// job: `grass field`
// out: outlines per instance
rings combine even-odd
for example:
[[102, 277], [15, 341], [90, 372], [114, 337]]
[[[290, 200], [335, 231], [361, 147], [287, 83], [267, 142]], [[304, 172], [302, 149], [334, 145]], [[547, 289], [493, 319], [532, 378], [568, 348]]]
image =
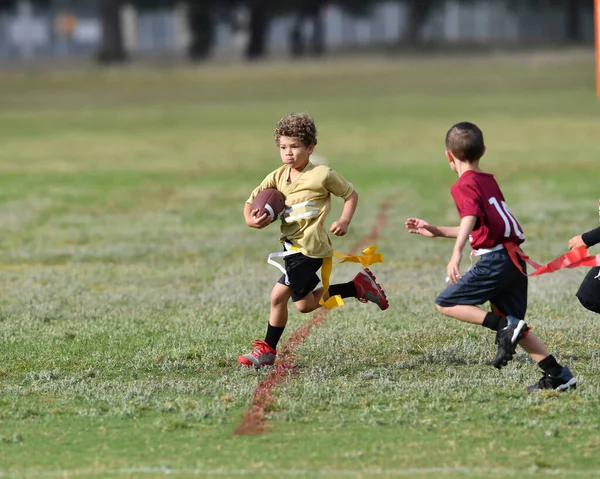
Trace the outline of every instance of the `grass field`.
[[[524, 388], [540, 378], [537, 368], [521, 349], [507, 369], [493, 369], [494, 336], [485, 330], [439, 316], [432, 301], [442, 289], [453, 242], [420, 238], [405, 233], [404, 218], [417, 215], [438, 224], [458, 224], [449, 189], [456, 178], [445, 163], [443, 139], [448, 126], [465, 119], [481, 125], [489, 148], [481, 167], [497, 175], [509, 205], [529, 236], [524, 250], [543, 263], [566, 251], [568, 238], [597, 226], [600, 144], [591, 55], [421, 60], [386, 59], [159, 70], [145, 68], [38, 74], [5, 73], [0, 79], [0, 285], [0, 477], [332, 477], [393, 478], [596, 477], [600, 475], [600, 318], [584, 310], [573, 296], [585, 270], [568, 271], [531, 279], [528, 321], [552, 352], [580, 378], [575, 392], [528, 394]], [[387, 312], [353, 301], [327, 315], [294, 350], [294, 368], [273, 390], [263, 435], [233, 435], [252, 404], [255, 390], [273, 371], [241, 370], [236, 361], [266, 329], [269, 290], [279, 274], [264, 259], [278, 247], [276, 226], [257, 232], [246, 227], [240, 212], [249, 193], [280, 162], [271, 136], [276, 121], [289, 111], [309, 111], [320, 130], [317, 152], [355, 185], [361, 199], [349, 236], [333, 240], [338, 251], [352, 250], [373, 228], [383, 202], [393, 199], [376, 243], [387, 259], [373, 268], [392, 303]], [[314, 317], [293, 311], [282, 344]], [[333, 280], [345, 281], [357, 272], [356, 264], [335, 266]], [[342, 211], [337, 200], [331, 221]]]

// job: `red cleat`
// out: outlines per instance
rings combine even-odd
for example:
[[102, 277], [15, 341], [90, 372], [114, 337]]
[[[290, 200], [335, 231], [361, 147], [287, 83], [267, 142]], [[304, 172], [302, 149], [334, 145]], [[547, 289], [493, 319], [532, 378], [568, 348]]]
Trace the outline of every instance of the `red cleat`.
[[250, 353], [243, 355], [238, 358], [238, 362], [244, 366], [249, 367], [253, 366], [257, 369], [261, 368], [262, 366], [273, 365], [277, 354], [276, 350], [270, 347], [265, 341], [259, 340], [255, 340], [252, 345], [255, 349]]
[[389, 306], [387, 298], [381, 286], [376, 282], [376, 278], [368, 268], [366, 268], [358, 273], [352, 281], [356, 288], [357, 294], [357, 299], [362, 302], [366, 302], [370, 301], [375, 303], [379, 306], [381, 310], [386, 310]]

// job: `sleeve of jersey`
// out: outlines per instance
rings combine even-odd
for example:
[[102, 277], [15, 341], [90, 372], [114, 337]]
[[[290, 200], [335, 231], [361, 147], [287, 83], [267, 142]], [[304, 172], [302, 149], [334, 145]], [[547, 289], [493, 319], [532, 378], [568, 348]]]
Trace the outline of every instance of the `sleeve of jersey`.
[[260, 185], [253, 190], [250, 196], [245, 203], [252, 203], [255, 197], [262, 191], [269, 188], [273, 188], [277, 189], [277, 185], [275, 177], [277, 170], [268, 175], [260, 184]]
[[582, 235], [582, 239], [586, 246], [590, 247], [600, 243], [600, 227], [598, 227], [594, 229], [587, 232]]
[[342, 176], [333, 170], [329, 169], [326, 176], [324, 184], [325, 189], [336, 196], [343, 198], [344, 200], [351, 196], [354, 191], [355, 191], [353, 185], [342, 177]]
[[455, 188], [453, 188], [451, 192], [457, 208], [460, 217], [462, 218], [468, 216], [477, 216], [481, 221], [483, 217], [483, 210], [477, 195], [471, 188], [462, 185]]

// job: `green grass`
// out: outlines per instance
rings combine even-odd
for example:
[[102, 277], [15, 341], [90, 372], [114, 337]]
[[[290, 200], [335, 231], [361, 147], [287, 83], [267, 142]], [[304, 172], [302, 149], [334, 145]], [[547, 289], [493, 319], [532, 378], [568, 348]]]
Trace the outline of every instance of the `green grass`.
[[[61, 476], [234, 477], [263, 475], [305, 477], [592, 477], [600, 474], [600, 378], [600, 322], [579, 305], [573, 294], [586, 271], [567, 271], [531, 279], [528, 322], [561, 362], [568, 363], [581, 382], [575, 393], [527, 395], [525, 387], [539, 378], [535, 365], [522, 351], [501, 373], [491, 366], [495, 345], [489, 332], [439, 316], [432, 302], [442, 288], [453, 242], [414, 237], [404, 232], [404, 218], [419, 215], [435, 223], [458, 224], [449, 189], [456, 178], [445, 163], [443, 139], [448, 126], [465, 119], [481, 125], [489, 148], [481, 167], [497, 175], [510, 207], [527, 233], [526, 252], [542, 263], [564, 252], [569, 238], [597, 225], [598, 175], [598, 105], [594, 97], [592, 57], [564, 56], [551, 59], [517, 58], [430, 60], [389, 59], [156, 70], [149, 69], [73, 71], [39, 75], [6, 74], [0, 78], [0, 274], [0, 477]], [[351, 301], [328, 317], [297, 350], [295, 371], [274, 392], [276, 402], [267, 415], [269, 430], [262, 436], [234, 436], [256, 386], [269, 373], [239, 369], [236, 359], [266, 328], [269, 292], [278, 273], [264, 262], [267, 254], [278, 248], [276, 227], [256, 231], [246, 228], [240, 211], [250, 191], [280, 162], [271, 137], [277, 120], [291, 110], [305, 110], [315, 117], [319, 131], [318, 153], [356, 186], [361, 200], [348, 237], [335, 239], [336, 250], [347, 251], [371, 230], [381, 201], [397, 194], [378, 244], [387, 261], [373, 268], [392, 301], [387, 312]], [[311, 317], [292, 311], [283, 341]], [[333, 281], [344, 281], [356, 273], [356, 265], [335, 266]], [[342, 205], [337, 201], [330, 219], [334, 220]]]

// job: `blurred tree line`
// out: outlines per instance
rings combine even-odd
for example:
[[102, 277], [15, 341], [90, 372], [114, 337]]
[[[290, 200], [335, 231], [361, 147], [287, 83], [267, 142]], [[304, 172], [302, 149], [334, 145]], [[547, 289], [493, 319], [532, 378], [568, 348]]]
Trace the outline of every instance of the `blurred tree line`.
[[[120, 15], [121, 6], [131, 4], [141, 11], [168, 8], [183, 4], [187, 7], [189, 29], [191, 36], [188, 54], [191, 60], [203, 60], [210, 55], [215, 40], [216, 24], [220, 21], [229, 22], [234, 30], [245, 29], [249, 35], [244, 55], [250, 60], [261, 58], [266, 54], [267, 37], [270, 21], [277, 16], [286, 14], [294, 16], [294, 23], [290, 33], [290, 53], [297, 57], [305, 54], [320, 55], [325, 51], [325, 37], [323, 16], [324, 8], [329, 5], [336, 5], [356, 15], [366, 14], [376, 4], [383, 0], [96, 0], [99, 18], [102, 26], [102, 42], [98, 55], [99, 61], [107, 63], [126, 61], [127, 55], [124, 46]], [[402, 44], [413, 45], [418, 43], [423, 26], [431, 13], [445, 0], [395, 0], [405, 7], [405, 24], [398, 42]], [[547, 5], [552, 5], [563, 9], [567, 41], [575, 43], [581, 41], [582, 31], [580, 12], [583, 6], [589, 6], [591, 12], [591, 0], [545, 0]], [[507, 0], [514, 7], [529, 5], [535, 7], [540, 5], [540, 0]], [[14, 9], [19, 0], [0, 0], [0, 11]], [[53, 0], [28, 0], [39, 8], [49, 7]], [[247, 11], [247, 18], [240, 18], [234, 12]], [[307, 23], [311, 25], [309, 39], [304, 27]], [[478, 0], [457, 0], [466, 3]]]

